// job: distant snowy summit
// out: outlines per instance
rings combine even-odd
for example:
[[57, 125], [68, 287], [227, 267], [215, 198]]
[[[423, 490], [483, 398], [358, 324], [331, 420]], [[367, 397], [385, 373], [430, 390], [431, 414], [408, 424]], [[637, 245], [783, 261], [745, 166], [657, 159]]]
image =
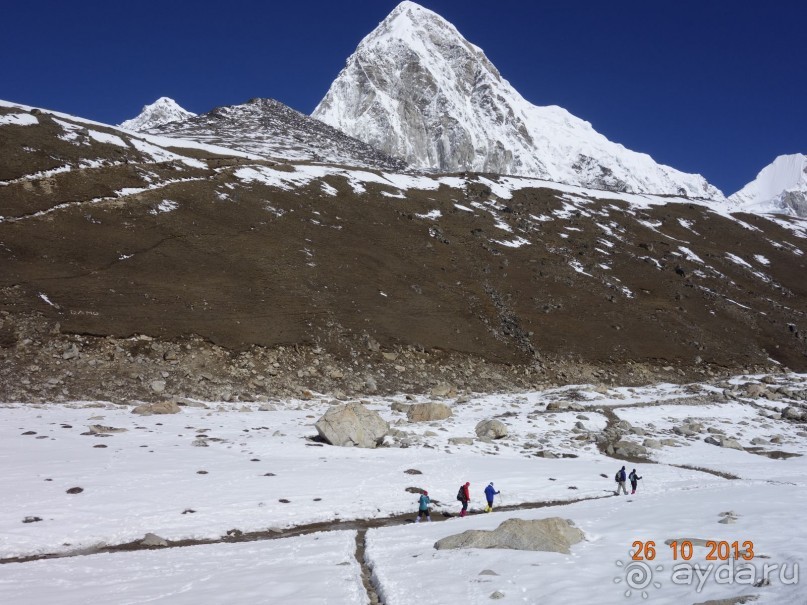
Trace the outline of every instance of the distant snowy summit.
[[465, 170], [532, 176], [552, 181], [618, 191], [665, 194], [724, 200], [723, 194], [699, 175], [687, 174], [655, 162], [649, 155], [633, 152], [599, 134], [589, 124], [557, 106], [539, 107], [528, 102], [507, 82], [479, 48], [467, 41], [449, 21], [413, 2], [403, 1], [373, 32], [363, 39], [314, 112], [313, 116], [393, 156], [404, 158], [411, 166], [448, 172]]
[[802, 217], [807, 217], [807, 155], [803, 154], [780, 155], [759, 173], [756, 179], [728, 198], [733, 211], [744, 211], [752, 213], [780, 213], [791, 214]]
[[220, 107], [199, 116], [193, 114], [158, 124], [139, 126], [136, 130], [146, 133], [189, 140], [224, 147], [275, 160], [323, 162], [389, 170], [402, 170], [406, 168], [405, 162], [391, 157], [327, 124], [299, 112], [274, 99], [255, 98], [243, 104]]
[[130, 131], [141, 132], [169, 123], [182, 121], [196, 116], [197, 114], [184, 109], [172, 99], [167, 97], [161, 97], [151, 104], [144, 106], [140, 114], [135, 118], [122, 122], [119, 127]]

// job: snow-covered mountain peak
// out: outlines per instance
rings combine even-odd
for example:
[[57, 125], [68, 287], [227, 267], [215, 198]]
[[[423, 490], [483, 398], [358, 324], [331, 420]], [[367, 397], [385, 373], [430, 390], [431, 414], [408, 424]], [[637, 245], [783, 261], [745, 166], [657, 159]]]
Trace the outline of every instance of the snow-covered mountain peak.
[[435, 38], [435, 34], [439, 34], [440, 41], [445, 45], [453, 43], [479, 50], [462, 36], [455, 26], [438, 14], [414, 2], [407, 0], [402, 2], [364, 39], [360, 45], [368, 46], [388, 38], [396, 38], [411, 44], [413, 50], [417, 50], [415, 43], [420, 39]]
[[537, 107], [528, 102], [506, 81], [480, 48], [467, 41], [453, 25], [437, 14], [411, 1], [400, 3], [359, 45], [312, 115], [391, 155], [403, 158], [412, 166], [449, 172], [466, 170], [530, 176], [560, 182], [610, 190], [667, 194], [722, 200], [724, 195], [698, 175], [686, 174], [654, 162], [649, 155], [633, 152], [597, 133], [590, 124], [557, 106]]
[[179, 122], [196, 116], [196, 114], [186, 110], [172, 99], [167, 97], [159, 97], [154, 103], [144, 106], [140, 114], [135, 118], [122, 122], [118, 127], [133, 131], [143, 131], [172, 122]]
[[780, 212], [807, 217], [807, 155], [799, 153], [779, 156], [759, 173], [755, 179], [730, 197], [729, 200], [735, 209], [753, 212]]

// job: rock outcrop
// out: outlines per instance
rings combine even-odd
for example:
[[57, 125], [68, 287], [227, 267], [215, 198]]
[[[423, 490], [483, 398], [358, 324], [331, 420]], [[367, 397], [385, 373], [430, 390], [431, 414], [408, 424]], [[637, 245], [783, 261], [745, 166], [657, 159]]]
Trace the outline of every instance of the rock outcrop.
[[352, 446], [366, 448], [373, 448], [379, 445], [389, 430], [389, 425], [377, 412], [368, 409], [360, 403], [348, 403], [348, 404], [332, 407], [316, 422], [315, 426], [320, 436], [332, 445], [346, 447]]
[[132, 409], [132, 413], [140, 415], [177, 414], [182, 410], [177, 403], [173, 401], [164, 401], [162, 402], [152, 403], [139, 405]]
[[475, 430], [477, 436], [481, 439], [499, 439], [507, 436], [508, 432], [507, 426], [499, 420], [495, 419], [490, 419], [482, 421], [476, 425]]
[[410, 422], [423, 422], [444, 420], [452, 416], [451, 408], [446, 404], [434, 402], [424, 403], [413, 404], [406, 413]]
[[471, 530], [441, 539], [434, 545], [437, 550], [449, 549], [492, 548], [552, 552], [569, 554], [571, 546], [583, 540], [585, 536], [581, 530], [575, 527], [571, 521], [557, 517], [537, 520], [507, 519], [493, 531]]

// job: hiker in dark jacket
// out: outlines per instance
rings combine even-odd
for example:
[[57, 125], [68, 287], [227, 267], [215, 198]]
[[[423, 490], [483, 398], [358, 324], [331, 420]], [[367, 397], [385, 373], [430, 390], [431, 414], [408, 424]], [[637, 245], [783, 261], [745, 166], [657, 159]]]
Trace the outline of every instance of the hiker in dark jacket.
[[466, 482], [465, 484], [461, 486], [458, 493], [457, 498], [462, 504], [462, 509], [460, 514], [461, 518], [467, 515], [467, 509], [470, 499], [470, 495], [469, 491], [470, 483]]
[[621, 466], [623, 467], [616, 473], [615, 480], [617, 483], [617, 487], [615, 495], [619, 495], [620, 491], [621, 490], [625, 496], [627, 492], [625, 484], [626, 480], [626, 473], [625, 466]]
[[425, 517], [427, 521], [431, 522], [429, 506], [430, 504], [430, 499], [428, 495], [428, 491], [424, 490], [423, 494], [419, 497], [419, 506], [418, 515], [415, 521], [416, 523], [420, 522], [422, 517]]
[[500, 491], [495, 490], [493, 482], [490, 482], [488, 486], [484, 490], [487, 502], [487, 507], [485, 508], [485, 512], [491, 512], [493, 509], [494, 496], [500, 494]]
[[631, 472], [628, 477], [631, 484], [632, 490], [631, 494], [635, 494], [637, 487], [638, 480], [642, 480], [642, 477], [638, 476], [635, 468]]

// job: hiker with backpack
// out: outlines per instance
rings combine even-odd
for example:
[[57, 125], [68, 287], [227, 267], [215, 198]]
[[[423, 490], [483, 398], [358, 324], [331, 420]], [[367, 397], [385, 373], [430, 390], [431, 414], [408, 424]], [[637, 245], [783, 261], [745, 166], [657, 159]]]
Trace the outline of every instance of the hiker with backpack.
[[460, 517], [463, 517], [467, 515], [467, 508], [470, 500], [470, 496], [469, 492], [470, 482], [467, 482], [463, 485], [461, 485], [457, 494], [457, 498], [462, 504], [462, 509], [460, 513]]
[[492, 512], [493, 508], [494, 496], [500, 494], [500, 491], [495, 490], [493, 481], [492, 483], [491, 481], [484, 491], [486, 497], [487, 503], [485, 510], [485, 512]]
[[619, 495], [620, 489], [624, 493], [622, 494], [627, 495], [627, 490], [625, 485], [626, 477], [626, 472], [624, 464], [621, 469], [616, 473], [615, 480], [617, 483], [617, 487], [615, 495]]
[[635, 494], [637, 487], [638, 480], [642, 480], [642, 477], [638, 476], [634, 468], [628, 477], [632, 487], [631, 495]]
[[428, 491], [424, 490], [419, 499], [419, 506], [418, 515], [414, 523], [420, 522], [422, 517], [425, 517], [427, 521], [431, 522], [429, 506], [430, 504], [430, 499], [428, 495]]

